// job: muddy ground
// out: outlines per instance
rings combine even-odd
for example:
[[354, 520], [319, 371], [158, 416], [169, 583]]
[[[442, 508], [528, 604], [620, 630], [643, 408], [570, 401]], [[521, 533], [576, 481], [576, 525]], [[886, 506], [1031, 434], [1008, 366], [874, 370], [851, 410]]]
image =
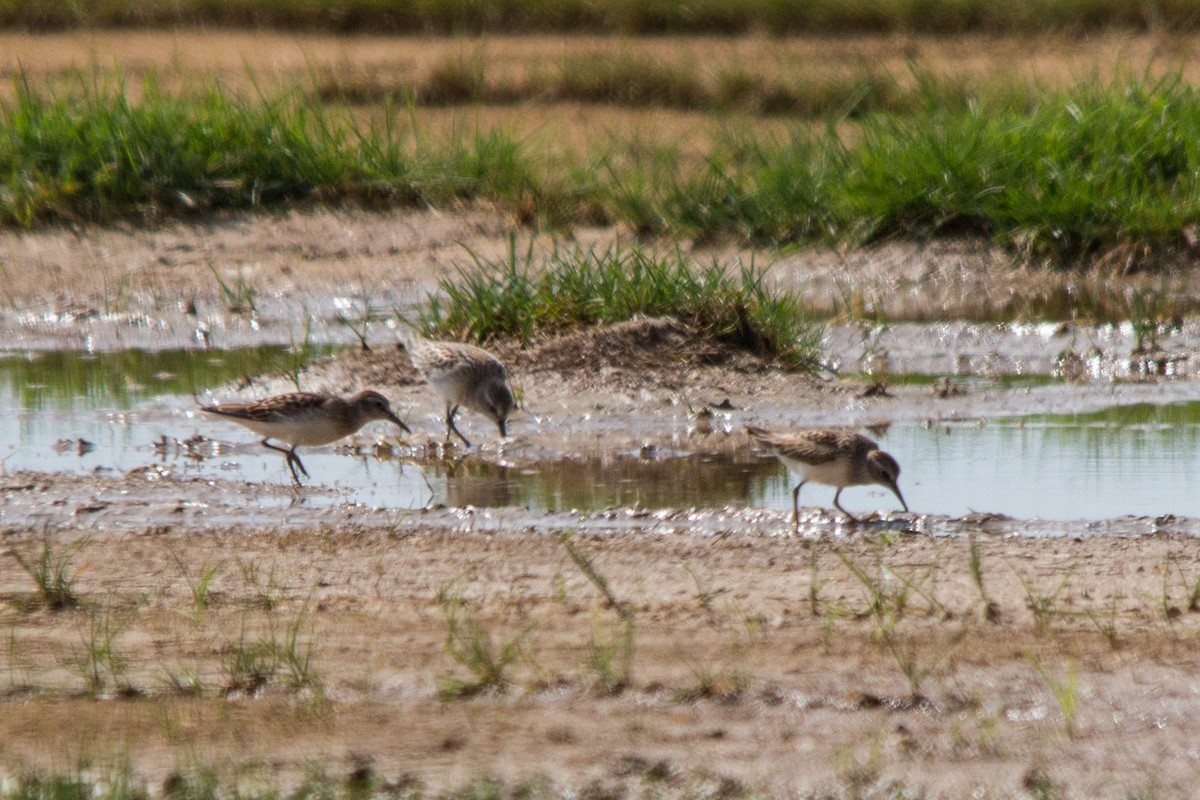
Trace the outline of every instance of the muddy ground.
[[[0, 616], [5, 632], [0, 709], [0, 766], [11, 774], [34, 768], [101, 772], [124, 760], [156, 790], [176, 771], [214, 769], [222, 780], [291, 786], [318, 768], [339, 779], [364, 768], [393, 788], [449, 789], [490, 774], [512, 783], [541, 778], [600, 797], [653, 792], [859, 795], [902, 785], [930, 796], [1186, 797], [1200, 778], [1200, 705], [1195, 692], [1200, 564], [1195, 521], [1160, 517], [1067, 527], [985, 516], [957, 519], [885, 513], [854, 529], [823, 508], [806, 509], [798, 532], [785, 511], [618, 508], [589, 514], [455, 507], [405, 511], [289, 503], [291, 488], [195, 479], [150, 467], [113, 478], [13, 473], [0, 475]], [[511, 220], [486, 208], [457, 213], [316, 211], [244, 217], [144, 230], [0, 232], [5, 306], [0, 325], [6, 350], [194, 343], [201, 323], [226, 342], [287, 341], [288, 315], [347, 292], [347, 279], [377, 285], [397, 305], [416, 301], [470, 252], [501, 255]], [[468, 458], [520, 459], [654, 447], [692, 450], [742, 447], [740, 425], [881, 424], [1197, 397], [1190, 364], [1173, 381], [1068, 384], [937, 397], [929, 387], [892, 387], [892, 397], [870, 396], [865, 382], [789, 375], [746, 356], [716, 354], [671, 322], [645, 323], [504, 352], [528, 408], [503, 446], [478, 420], [469, 423], [485, 444]], [[931, 246], [895, 245], [847, 255], [804, 251], [779, 258], [773, 274], [820, 297], [847, 287], [947, 309], [1009, 295], [1034, 274], [978, 242]], [[374, 350], [313, 368], [311, 388], [382, 387], [420, 422], [417, 444], [438, 440], [436, 405], [382, 328]], [[240, 267], [254, 283], [264, 310], [252, 328], [227, 313], [212, 272], [234, 276]], [[75, 602], [51, 608], [16, 556], [35, 566], [42, 554], [63, 563]], [[472, 636], [512, 658], [491, 668], [463, 654]], [[695, 431], [695, 410], [725, 402], [713, 431]], [[581, 230], [576, 240], [602, 246], [621, 239], [620, 230]], [[240, 391], [246, 396], [287, 388], [268, 376]], [[1070, 276], [1038, 272], [1037, 280], [1069, 282]]]

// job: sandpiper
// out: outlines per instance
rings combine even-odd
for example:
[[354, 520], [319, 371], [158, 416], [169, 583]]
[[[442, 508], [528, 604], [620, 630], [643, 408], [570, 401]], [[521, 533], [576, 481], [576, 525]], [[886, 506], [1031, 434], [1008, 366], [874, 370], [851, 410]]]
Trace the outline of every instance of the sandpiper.
[[841, 489], [850, 486], [878, 484], [893, 490], [907, 513], [908, 508], [897, 484], [900, 468], [895, 459], [880, 449], [875, 441], [852, 430], [820, 428], [784, 433], [775, 433], [748, 425], [746, 429], [752, 439], [772, 452], [800, 479], [793, 492], [794, 509], [793, 522], [798, 525], [798, 497], [800, 489], [806, 482], [813, 481], [837, 487], [833, 505], [857, 523], [861, 521], [841, 506], [839, 500]]
[[[306, 476], [310, 476], [295, 451], [296, 446], [313, 446], [326, 444], [355, 433], [367, 423], [376, 420], [389, 420], [410, 434], [412, 430], [394, 414], [387, 399], [377, 392], [368, 390], [346, 399], [326, 394], [302, 392], [277, 395], [249, 403], [231, 403], [202, 406], [203, 411], [228, 418], [264, 436], [262, 443], [265, 447], [284, 453], [295, 484], [301, 485], [296, 467]], [[272, 437], [292, 445], [290, 449], [270, 443]]]
[[505, 367], [495, 356], [480, 347], [463, 343], [427, 340], [409, 332], [404, 332], [403, 342], [413, 364], [445, 402], [447, 428], [446, 441], [454, 432], [468, 448], [472, 445], [458, 429], [454, 420], [461, 405], [482, 414], [497, 423], [501, 437], [506, 436], [506, 421], [516, 405], [507, 380]]

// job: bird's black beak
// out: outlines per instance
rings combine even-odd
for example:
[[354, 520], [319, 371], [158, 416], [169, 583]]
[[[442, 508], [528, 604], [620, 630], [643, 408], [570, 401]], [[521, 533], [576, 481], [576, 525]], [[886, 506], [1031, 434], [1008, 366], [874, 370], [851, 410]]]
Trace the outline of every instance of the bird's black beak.
[[412, 430], [400, 419], [393, 413], [391, 413], [388, 418], [391, 421], [401, 428], [406, 432], [411, 434]]
[[906, 513], [910, 511], [906, 503], [897, 484], [893, 482], [888, 485], [889, 487], [895, 494], [900, 501]]
[[506, 429], [506, 420], [501, 418], [498, 422], [498, 426], [501, 437], [503, 438], [507, 436]]

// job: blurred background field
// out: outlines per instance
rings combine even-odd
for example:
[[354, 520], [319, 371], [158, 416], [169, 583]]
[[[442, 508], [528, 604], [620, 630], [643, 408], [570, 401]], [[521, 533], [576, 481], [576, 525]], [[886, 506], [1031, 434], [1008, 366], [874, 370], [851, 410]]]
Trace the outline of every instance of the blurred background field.
[[485, 200], [513, 211], [519, 223], [566, 229], [578, 223], [623, 224], [642, 234], [780, 245], [968, 235], [995, 240], [1018, 256], [1078, 265], [1111, 258], [1138, 268], [1175, 261], [1193, 247], [1200, 119], [1188, 25], [1118, 24], [1101, 29], [1065, 24], [1035, 36], [998, 35], [982, 22], [953, 37], [881, 27], [861, 36], [561, 35], [342, 36], [274, 30], [70, 28], [52, 33], [5, 33], [0, 39], [1, 66], [8, 74], [0, 116], [10, 133], [0, 144], [0, 218], [10, 224], [187, 216], [213, 209], [344, 201], [391, 206]]

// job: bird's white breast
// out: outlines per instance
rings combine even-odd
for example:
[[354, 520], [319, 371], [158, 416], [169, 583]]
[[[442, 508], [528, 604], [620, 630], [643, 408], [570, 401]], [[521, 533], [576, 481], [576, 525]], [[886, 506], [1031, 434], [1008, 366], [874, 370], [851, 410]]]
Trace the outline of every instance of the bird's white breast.
[[317, 415], [307, 415], [294, 420], [277, 420], [268, 422], [245, 419], [236, 420], [248, 428], [263, 436], [277, 439], [296, 446], [314, 446], [326, 444], [340, 439], [350, 433], [337, 420]]
[[847, 458], [839, 457], [823, 463], [811, 464], [784, 456], [779, 456], [787, 467], [803, 481], [810, 481], [833, 486], [843, 486], [850, 485], [850, 477], [849, 462]]

